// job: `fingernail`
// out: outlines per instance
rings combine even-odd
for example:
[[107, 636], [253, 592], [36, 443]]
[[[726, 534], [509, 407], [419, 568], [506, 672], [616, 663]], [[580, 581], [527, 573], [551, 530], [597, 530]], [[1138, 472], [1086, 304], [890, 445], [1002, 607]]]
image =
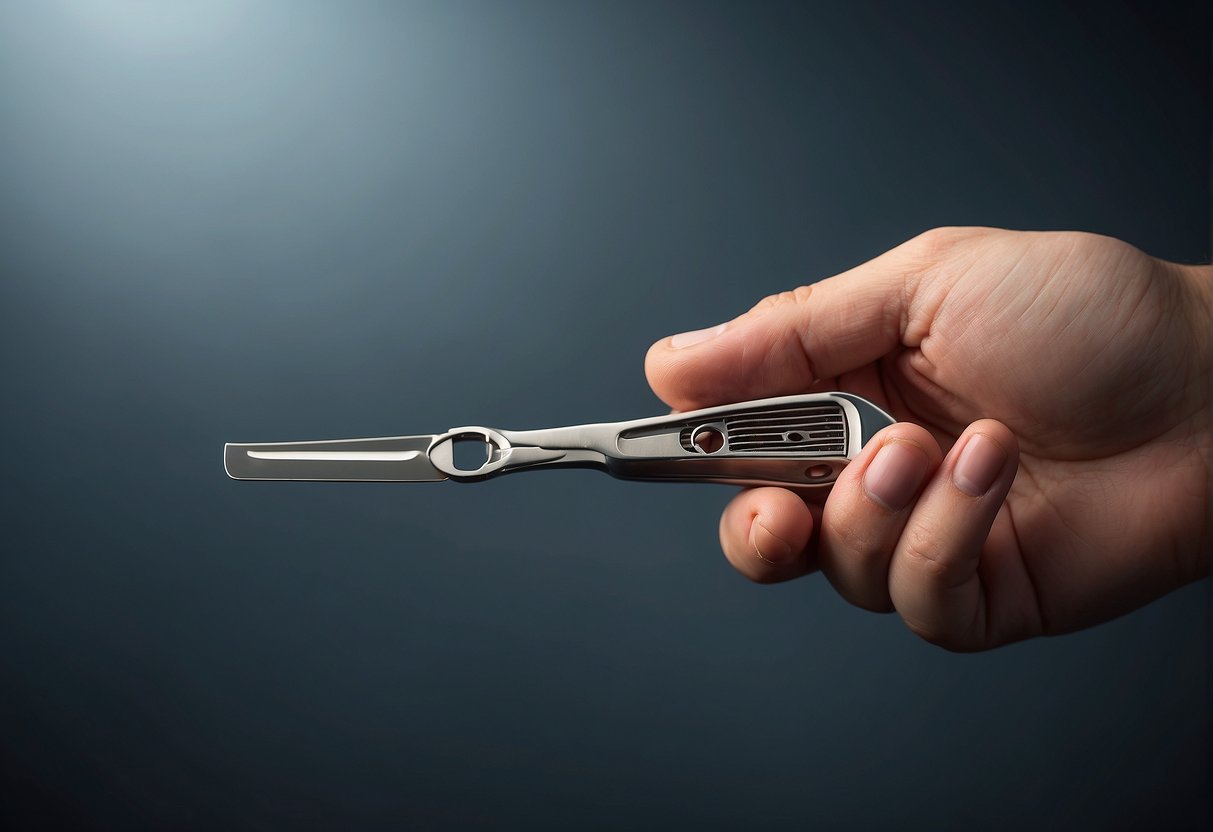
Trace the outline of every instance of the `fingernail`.
[[953, 481], [957, 488], [968, 495], [976, 497], [985, 494], [992, 486], [1007, 463], [1007, 453], [998, 443], [983, 434], [975, 434], [965, 444], [953, 469]]
[[757, 557], [769, 564], [776, 565], [787, 562], [793, 553], [790, 544], [773, 534], [756, 517], [751, 527], [751, 544]]
[[906, 507], [918, 492], [924, 482], [930, 466], [930, 460], [921, 448], [911, 443], [902, 441], [892, 441], [882, 446], [864, 473], [863, 484], [869, 497], [891, 511], [900, 511]]
[[717, 336], [725, 330], [727, 324], [719, 324], [718, 326], [677, 334], [670, 337], [670, 346], [676, 349], [683, 348], [698, 344]]

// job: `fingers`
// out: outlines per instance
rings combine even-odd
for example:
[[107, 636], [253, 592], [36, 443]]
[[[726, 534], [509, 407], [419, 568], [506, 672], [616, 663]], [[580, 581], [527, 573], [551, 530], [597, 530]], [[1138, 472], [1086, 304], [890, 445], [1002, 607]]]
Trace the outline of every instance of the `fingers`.
[[994, 646], [987, 628], [986, 595], [978, 574], [983, 548], [1018, 470], [1018, 445], [1012, 432], [999, 421], [981, 420], [970, 425], [945, 457], [932, 435], [921, 427], [901, 422], [878, 433], [840, 476], [818, 520], [800, 496], [779, 487], [745, 490], [725, 509], [720, 526], [721, 543], [729, 562], [745, 576], [762, 584], [787, 580], [820, 568], [842, 596], [855, 605], [874, 611], [897, 611], [911, 630], [928, 640], [951, 649], [964, 650]]
[[893, 551], [888, 574], [889, 595], [893, 605], [911, 629], [928, 640], [952, 649], [971, 649], [987, 646], [987, 609], [978, 570], [984, 544], [1018, 470], [1018, 445], [1009, 428], [994, 420], [982, 420], [968, 426], [920, 495]]
[[706, 330], [676, 335], [653, 344], [646, 358], [646, 374], [655, 394], [674, 407], [687, 409], [803, 391], [820, 378], [830, 377], [871, 362], [894, 348], [900, 340], [900, 311], [890, 299], [900, 297], [901, 278], [895, 274], [872, 272], [857, 275], [844, 275], [767, 299], [739, 318]]
[[916, 281], [912, 277], [922, 265], [910, 255], [922, 249], [922, 242], [912, 241], [848, 272], [793, 291], [768, 297], [748, 312], [722, 325], [665, 338], [652, 346], [646, 357], [646, 375], [655, 393], [674, 408], [687, 409], [804, 391], [821, 379], [831, 378], [875, 361], [902, 343]]
[[772, 583], [796, 578], [815, 569], [815, 564], [809, 555], [809, 545], [815, 523], [811, 510], [799, 496], [783, 488], [765, 487], [744, 490], [725, 508], [720, 525], [721, 546], [729, 562], [746, 577], [759, 583]]
[[819, 541], [819, 562], [822, 572], [841, 595], [852, 604], [871, 611], [887, 612], [893, 609], [888, 587], [890, 561], [922, 490], [943, 459], [943, 454], [931, 433], [916, 425], [898, 422], [875, 435], [853, 461], [843, 470], [824, 507]]

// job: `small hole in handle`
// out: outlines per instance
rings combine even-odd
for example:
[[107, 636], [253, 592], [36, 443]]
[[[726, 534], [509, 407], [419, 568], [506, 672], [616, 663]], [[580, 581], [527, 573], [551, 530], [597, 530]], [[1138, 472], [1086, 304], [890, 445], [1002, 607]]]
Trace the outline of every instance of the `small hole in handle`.
[[452, 440], [452, 455], [454, 467], [458, 470], [470, 472], [478, 470], [489, 461], [491, 452], [493, 446], [482, 437], [468, 437], [457, 437]]
[[695, 430], [692, 436], [692, 443], [699, 452], [709, 454], [719, 451], [724, 446], [724, 435], [717, 429], [710, 426], [703, 426]]
[[788, 442], [797, 443], [804, 441], [805, 436], [801, 433], [796, 431], [791, 431], [786, 434], [786, 439]]

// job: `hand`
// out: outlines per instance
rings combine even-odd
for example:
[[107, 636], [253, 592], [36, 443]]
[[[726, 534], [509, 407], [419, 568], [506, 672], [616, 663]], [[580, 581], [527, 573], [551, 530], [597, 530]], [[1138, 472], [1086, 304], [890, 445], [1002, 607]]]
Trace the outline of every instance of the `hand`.
[[758, 582], [783, 581], [820, 569], [843, 597], [866, 610], [897, 611], [913, 632], [951, 650], [979, 650], [1033, 636], [1071, 631], [1118, 616], [1208, 573], [1211, 434], [1210, 385], [1213, 321], [1213, 269], [1161, 262], [1120, 241], [1088, 234], [1013, 232], [989, 229], [940, 229], [928, 232], [847, 273], [766, 299], [726, 325], [661, 340], [649, 350], [645, 369], [653, 390], [672, 407], [683, 410], [770, 396], [837, 389], [859, 394], [886, 408], [899, 422], [876, 435], [844, 471], [822, 507], [780, 487], [744, 489], [724, 511], [719, 530], [724, 553], [740, 572]]

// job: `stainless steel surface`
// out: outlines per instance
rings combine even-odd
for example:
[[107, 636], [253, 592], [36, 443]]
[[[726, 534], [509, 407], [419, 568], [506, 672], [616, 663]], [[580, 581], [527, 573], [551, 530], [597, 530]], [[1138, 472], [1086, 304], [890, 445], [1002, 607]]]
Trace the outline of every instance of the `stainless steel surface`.
[[[226, 445], [225, 469], [235, 479], [354, 481], [476, 481], [518, 470], [565, 467], [595, 467], [622, 479], [699, 482], [827, 488], [874, 433], [894, 420], [867, 400], [841, 392], [772, 398], [636, 420], [524, 431], [499, 430], [477, 426], [454, 428], [442, 434], [333, 441]], [[460, 443], [476, 443], [484, 461], [462, 468], [455, 447]]]
[[428, 454], [434, 435], [420, 435], [342, 440], [277, 443], [227, 443], [224, 450], [224, 467], [231, 478], [244, 480], [371, 481], [418, 482], [443, 480], [447, 477], [431, 463]]

